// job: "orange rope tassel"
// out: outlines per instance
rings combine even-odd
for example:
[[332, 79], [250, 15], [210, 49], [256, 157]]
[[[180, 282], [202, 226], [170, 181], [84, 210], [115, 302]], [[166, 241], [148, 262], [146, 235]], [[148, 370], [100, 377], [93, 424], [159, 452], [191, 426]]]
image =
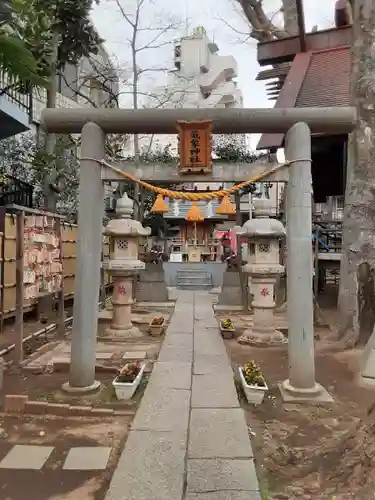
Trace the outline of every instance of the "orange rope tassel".
[[220, 215], [234, 215], [236, 214], [236, 210], [234, 206], [230, 200], [228, 195], [223, 196], [223, 197], [219, 207], [216, 209], [216, 213]]
[[192, 222], [201, 222], [205, 219], [204, 218], [198, 206], [198, 201], [193, 201], [192, 207], [190, 208], [185, 217], [186, 220]]
[[151, 209], [151, 212], [154, 213], [166, 213], [169, 211], [169, 207], [168, 205], [161, 194], [158, 194], [156, 199]]

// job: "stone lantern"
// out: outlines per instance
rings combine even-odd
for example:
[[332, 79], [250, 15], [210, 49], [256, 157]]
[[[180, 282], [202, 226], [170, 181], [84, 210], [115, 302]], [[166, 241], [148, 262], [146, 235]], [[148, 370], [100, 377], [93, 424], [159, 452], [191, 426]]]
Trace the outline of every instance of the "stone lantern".
[[113, 292], [112, 301], [113, 313], [110, 326], [106, 331], [107, 336], [124, 338], [133, 337], [138, 337], [142, 335], [138, 328], [134, 327], [131, 321], [131, 307], [133, 303], [133, 288], [134, 278], [141, 270], [145, 268], [145, 264], [138, 259], [138, 245], [140, 237], [148, 237], [151, 231], [150, 228], [144, 228], [140, 222], [130, 218], [133, 212], [133, 201], [125, 194], [117, 201], [116, 208], [116, 218], [109, 221], [103, 233], [110, 237], [110, 255], [107, 269], [113, 281]]
[[268, 345], [285, 343], [285, 338], [280, 331], [275, 330], [274, 319], [274, 312], [275, 308], [274, 293], [275, 285], [279, 277], [284, 274], [284, 266], [280, 266], [280, 240], [285, 237], [286, 232], [282, 223], [269, 217], [272, 207], [272, 202], [265, 198], [254, 200], [254, 214], [256, 218], [247, 221], [242, 228], [242, 234], [248, 241], [248, 262], [243, 268], [244, 272], [249, 274], [249, 290], [252, 295], [253, 322], [252, 329], [246, 330], [239, 339], [240, 343], [259, 345]]

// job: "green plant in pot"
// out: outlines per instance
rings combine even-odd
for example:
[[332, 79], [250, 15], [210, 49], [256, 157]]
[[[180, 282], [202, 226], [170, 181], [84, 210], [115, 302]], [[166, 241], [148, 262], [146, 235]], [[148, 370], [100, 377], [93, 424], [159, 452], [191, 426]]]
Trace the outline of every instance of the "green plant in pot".
[[231, 320], [231, 319], [228, 318], [223, 320], [222, 319], [221, 324], [222, 328], [228, 330], [233, 330], [234, 328], [233, 324]]
[[268, 388], [265, 378], [261, 370], [257, 364], [253, 360], [243, 365], [238, 367], [241, 384], [248, 403], [256, 404], [257, 405], [262, 403]]
[[243, 365], [242, 372], [245, 380], [248, 385], [252, 386], [265, 387], [266, 383], [262, 372], [257, 364], [253, 360]]

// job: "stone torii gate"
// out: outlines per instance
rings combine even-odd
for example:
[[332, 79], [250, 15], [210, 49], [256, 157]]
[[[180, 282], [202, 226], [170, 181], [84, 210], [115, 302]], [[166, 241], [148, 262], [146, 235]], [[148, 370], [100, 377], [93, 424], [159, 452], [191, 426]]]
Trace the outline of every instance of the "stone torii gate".
[[[95, 381], [95, 362], [98, 310], [97, 306], [100, 280], [102, 220], [104, 209], [104, 173], [98, 162], [105, 157], [105, 134], [175, 134], [177, 121], [199, 121], [212, 120], [212, 132], [220, 134], [262, 133], [286, 133], [285, 147], [286, 159], [290, 162], [287, 189], [287, 271], [289, 339], [289, 378], [280, 385], [284, 401], [320, 402], [329, 400], [330, 396], [315, 380], [311, 244], [311, 133], [349, 134], [355, 127], [356, 117], [355, 108], [303, 108], [299, 109], [170, 109], [164, 110], [88, 109], [45, 109], [42, 115], [42, 126], [47, 133], [82, 134], [79, 196], [78, 241], [70, 377], [66, 388], [71, 391], [86, 392], [98, 387], [99, 383]], [[252, 165], [248, 164], [248, 179], [253, 174]]]

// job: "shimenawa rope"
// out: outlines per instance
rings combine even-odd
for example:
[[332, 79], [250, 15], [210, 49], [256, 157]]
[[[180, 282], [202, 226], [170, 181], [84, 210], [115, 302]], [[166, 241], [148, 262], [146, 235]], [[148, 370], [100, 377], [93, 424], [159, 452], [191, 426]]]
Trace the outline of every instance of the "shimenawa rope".
[[87, 157], [81, 157], [81, 160], [95, 161], [103, 167], [109, 168], [123, 178], [134, 182], [156, 193], [171, 199], [182, 199], [196, 201], [217, 199], [232, 194], [249, 185], [255, 182], [258, 182], [282, 168], [289, 167], [292, 163], [303, 162], [311, 162], [311, 159], [295, 159], [275, 166], [251, 178], [228, 189], [221, 190], [210, 192], [190, 192], [174, 191], [164, 188], [154, 186], [137, 178], [131, 174], [124, 172], [118, 168], [110, 164], [106, 161], [107, 160]]

